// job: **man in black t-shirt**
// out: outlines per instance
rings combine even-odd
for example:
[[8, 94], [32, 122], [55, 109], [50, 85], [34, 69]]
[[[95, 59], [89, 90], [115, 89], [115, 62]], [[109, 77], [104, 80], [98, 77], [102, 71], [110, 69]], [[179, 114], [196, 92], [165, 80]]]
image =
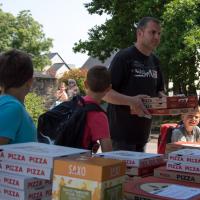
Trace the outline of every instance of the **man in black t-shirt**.
[[159, 21], [157, 19], [150, 17], [144, 17], [139, 21], [137, 28], [137, 40], [134, 46], [122, 50], [117, 53], [111, 63], [110, 67], [112, 82], [112, 90], [108, 92], [104, 99], [109, 103], [108, 108], [108, 115], [111, 134], [111, 137], [113, 141], [113, 148], [116, 150], [130, 150], [143, 152], [146, 144], [149, 138], [152, 120], [149, 113], [142, 103], [142, 98], [147, 97], [154, 97], [164, 95], [164, 83], [161, 71], [160, 70], [159, 61], [156, 56], [151, 52], [160, 44], [160, 35], [161, 29]]

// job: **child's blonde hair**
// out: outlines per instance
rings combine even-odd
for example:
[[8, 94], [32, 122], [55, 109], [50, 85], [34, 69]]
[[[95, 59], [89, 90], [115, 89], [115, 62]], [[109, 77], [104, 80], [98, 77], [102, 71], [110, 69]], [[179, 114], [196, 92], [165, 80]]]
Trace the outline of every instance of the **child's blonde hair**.
[[197, 106], [194, 111], [193, 111], [186, 113], [182, 114], [181, 116], [182, 120], [183, 120], [185, 116], [192, 115], [198, 115], [196, 114], [200, 115], [200, 106]]

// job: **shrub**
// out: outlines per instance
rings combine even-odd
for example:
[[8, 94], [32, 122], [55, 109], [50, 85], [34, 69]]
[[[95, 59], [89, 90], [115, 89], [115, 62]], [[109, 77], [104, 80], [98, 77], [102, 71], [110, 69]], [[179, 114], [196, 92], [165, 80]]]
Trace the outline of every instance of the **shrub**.
[[33, 119], [33, 120], [35, 124], [36, 126], [37, 124], [37, 123], [39, 115], [40, 115], [46, 111], [44, 105], [44, 100], [40, 95], [39, 97], [36, 93], [32, 92], [33, 93], [30, 93], [26, 96], [25, 101], [25, 105], [28, 112]]
[[68, 79], [72, 79], [76, 80], [76, 82], [79, 88], [81, 94], [84, 95], [85, 95], [85, 91], [84, 82], [86, 77], [87, 71], [88, 70], [80, 69], [73, 69], [69, 71], [64, 74], [63, 76], [59, 81], [61, 82], [65, 82], [67, 86]]

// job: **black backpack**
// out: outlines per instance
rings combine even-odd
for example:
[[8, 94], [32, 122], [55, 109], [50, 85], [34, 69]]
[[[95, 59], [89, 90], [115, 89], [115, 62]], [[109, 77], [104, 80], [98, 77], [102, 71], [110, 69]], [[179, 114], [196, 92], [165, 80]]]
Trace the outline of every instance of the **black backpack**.
[[[96, 104], [92, 103], [87, 105], [84, 100], [81, 96], [75, 96], [72, 100], [64, 102], [55, 107], [39, 116], [38, 123], [38, 142], [53, 144], [78, 148], [82, 148], [82, 142], [87, 112], [91, 111], [95, 111], [104, 112], [102, 108]], [[92, 149], [93, 144], [91, 144], [87, 149]]]

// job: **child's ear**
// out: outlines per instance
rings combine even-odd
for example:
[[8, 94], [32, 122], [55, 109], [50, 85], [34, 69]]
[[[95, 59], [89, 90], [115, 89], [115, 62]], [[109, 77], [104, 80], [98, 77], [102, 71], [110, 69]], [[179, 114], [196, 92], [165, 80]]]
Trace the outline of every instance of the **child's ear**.
[[28, 87], [31, 87], [33, 83], [33, 78], [31, 78], [27, 81], [26, 85], [27, 83]]
[[84, 85], [87, 90], [88, 88], [88, 84], [86, 79], [84, 82]]
[[112, 89], [112, 84], [108, 85], [110, 86], [105, 90], [106, 93], [110, 90]]

